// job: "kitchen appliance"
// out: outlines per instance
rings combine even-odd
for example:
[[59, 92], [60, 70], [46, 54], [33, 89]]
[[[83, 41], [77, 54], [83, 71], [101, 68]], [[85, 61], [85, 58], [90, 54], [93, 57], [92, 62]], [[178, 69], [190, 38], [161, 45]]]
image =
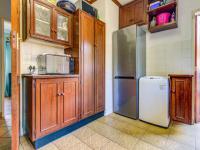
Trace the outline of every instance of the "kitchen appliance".
[[84, 11], [97, 18], [97, 16], [98, 12], [96, 8], [92, 7], [90, 4], [83, 0], [78, 0], [75, 4], [78, 10], [79, 9], [80, 9]]
[[162, 77], [148, 77], [148, 76], [140, 79], [139, 90], [139, 119], [149, 123], [168, 128], [170, 122], [169, 109], [169, 82], [168, 78]]
[[146, 75], [146, 35], [145, 31], [141, 28], [135, 25], [133, 25], [120, 30], [113, 33], [113, 82], [114, 86], [113, 90], [114, 104], [114, 112], [134, 119], [138, 119], [138, 111], [139, 86], [139, 78]]
[[68, 55], [63, 55], [47, 54], [42, 54], [37, 57], [38, 70], [38, 74], [69, 74], [70, 72], [70, 58], [72, 58]]

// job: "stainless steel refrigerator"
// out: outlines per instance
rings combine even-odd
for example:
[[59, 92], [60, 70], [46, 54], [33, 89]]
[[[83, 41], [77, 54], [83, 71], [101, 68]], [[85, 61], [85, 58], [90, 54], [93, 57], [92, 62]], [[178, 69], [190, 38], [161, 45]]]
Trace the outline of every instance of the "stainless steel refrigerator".
[[146, 75], [146, 32], [141, 28], [135, 25], [132, 26], [128, 27], [117, 31], [113, 33], [113, 89], [113, 93], [114, 101], [113, 99], [114, 108], [114, 112], [124, 116], [129, 117], [134, 119], [138, 119], [139, 113], [139, 108], [138, 104], [139, 94], [138, 90], [139, 90], [139, 78]]

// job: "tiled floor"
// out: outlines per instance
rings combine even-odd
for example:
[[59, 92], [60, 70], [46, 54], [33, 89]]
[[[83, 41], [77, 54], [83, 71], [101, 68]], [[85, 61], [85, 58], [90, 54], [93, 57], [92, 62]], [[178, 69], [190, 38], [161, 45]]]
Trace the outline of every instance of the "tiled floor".
[[[144, 123], [143, 122], [130, 119], [114, 114], [99, 119], [91, 123], [86, 126], [81, 128], [76, 131], [53, 142], [41, 148], [40, 150], [102, 150], [124, 150], [128, 149], [133, 150], [200, 150], [200, 125], [195, 125], [191, 126], [178, 123], [172, 123], [169, 129], [165, 129]], [[30, 143], [26, 138], [22, 137], [20, 147], [21, 150], [32, 150], [33, 148]]]
[[4, 102], [5, 102], [5, 118], [0, 118], [0, 150], [10, 150], [11, 148], [11, 100], [7, 98], [6, 98]]

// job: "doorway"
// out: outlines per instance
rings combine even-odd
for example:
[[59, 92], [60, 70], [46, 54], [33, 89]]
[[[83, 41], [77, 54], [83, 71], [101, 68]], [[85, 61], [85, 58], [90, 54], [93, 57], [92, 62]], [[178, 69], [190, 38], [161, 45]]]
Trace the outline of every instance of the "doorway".
[[0, 102], [1, 107], [0, 112], [1, 112], [0, 123], [0, 149], [11, 149], [11, 133], [12, 129], [11, 116], [11, 45], [10, 41], [11, 25], [10, 21], [8, 21], [3, 18], [2, 17], [0, 22], [1, 30], [0, 34], [1, 40], [0, 56], [1, 64], [0, 71], [1, 75], [0, 86], [1, 93]]

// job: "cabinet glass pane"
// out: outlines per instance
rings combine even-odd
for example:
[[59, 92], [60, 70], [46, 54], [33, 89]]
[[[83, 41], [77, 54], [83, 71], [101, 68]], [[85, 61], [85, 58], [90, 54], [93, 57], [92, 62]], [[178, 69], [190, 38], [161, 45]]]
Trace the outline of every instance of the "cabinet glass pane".
[[59, 40], [68, 41], [68, 18], [64, 16], [58, 14], [57, 19], [57, 39]]
[[51, 16], [51, 10], [45, 7], [38, 4], [35, 4], [35, 30], [36, 34], [38, 34], [50, 37]]

